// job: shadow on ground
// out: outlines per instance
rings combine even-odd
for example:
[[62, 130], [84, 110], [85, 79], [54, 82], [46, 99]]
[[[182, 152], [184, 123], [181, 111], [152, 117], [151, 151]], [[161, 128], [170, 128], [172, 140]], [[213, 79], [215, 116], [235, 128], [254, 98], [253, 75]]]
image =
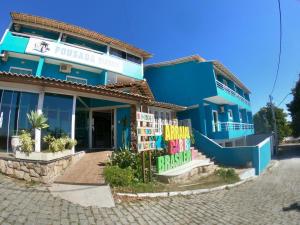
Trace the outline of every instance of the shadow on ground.
[[283, 145], [279, 146], [278, 156], [277, 154], [278, 161], [279, 160], [281, 160], [293, 158], [300, 158], [300, 144], [296, 144], [294, 145]]

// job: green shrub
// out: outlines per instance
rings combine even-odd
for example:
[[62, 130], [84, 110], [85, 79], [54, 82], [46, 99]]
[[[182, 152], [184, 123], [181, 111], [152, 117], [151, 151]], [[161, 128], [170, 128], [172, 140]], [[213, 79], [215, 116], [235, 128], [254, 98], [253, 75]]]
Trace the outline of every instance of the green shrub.
[[106, 166], [104, 169], [104, 175], [106, 182], [108, 182], [111, 186], [115, 187], [116, 186], [128, 186], [132, 184], [134, 180], [134, 172], [130, 167], [123, 169], [117, 166]]
[[221, 177], [226, 181], [237, 181], [239, 180], [239, 176], [238, 175], [233, 168], [220, 168], [215, 171], [215, 174]]
[[29, 154], [33, 151], [34, 143], [35, 143], [33, 139], [32, 140], [31, 135], [30, 133], [25, 131], [21, 131], [21, 133], [19, 137], [20, 143], [20, 151], [24, 152], [28, 154]]
[[138, 154], [133, 152], [129, 149], [119, 149], [121, 150], [114, 151], [111, 156], [111, 163], [113, 166], [117, 166], [123, 169], [125, 168], [132, 167], [130, 168], [135, 169], [137, 168], [138, 158]]
[[51, 135], [46, 135], [48, 136], [44, 136], [43, 140], [48, 146], [48, 150], [51, 152], [57, 152], [62, 151], [67, 149], [68, 150], [72, 149], [77, 143], [77, 141], [70, 138], [66, 136], [58, 138], [55, 138], [55, 137]]

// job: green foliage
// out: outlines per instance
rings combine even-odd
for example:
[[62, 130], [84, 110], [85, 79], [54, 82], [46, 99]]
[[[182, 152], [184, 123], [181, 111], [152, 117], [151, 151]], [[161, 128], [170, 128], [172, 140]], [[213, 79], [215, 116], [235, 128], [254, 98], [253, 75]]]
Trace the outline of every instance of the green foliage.
[[220, 168], [215, 171], [215, 173], [216, 175], [222, 177], [223, 180], [224, 178], [224, 181], [237, 181], [239, 180], [239, 176], [238, 175], [233, 168]]
[[[270, 106], [265, 106], [267, 107], [262, 107], [254, 116], [254, 120], [255, 132], [259, 134], [262, 133], [271, 133], [273, 129], [274, 131], [273, 125], [272, 112]], [[284, 137], [289, 136], [290, 136], [292, 132], [289, 125], [287, 121], [287, 115], [282, 108], [274, 107], [275, 117], [277, 123], [278, 133], [278, 137], [279, 141], [282, 141]]]
[[29, 113], [27, 113], [27, 116], [28, 120], [32, 127], [32, 129], [44, 129], [49, 127], [49, 125], [47, 123], [47, 118], [42, 114], [38, 114], [38, 112], [36, 111], [32, 111]]
[[44, 136], [43, 140], [46, 144], [47, 143], [49, 151], [52, 152], [57, 152], [62, 151], [67, 149], [68, 150], [72, 149], [77, 143], [77, 141], [70, 138], [66, 136], [58, 138], [55, 138], [55, 137], [51, 135], [46, 135], [48, 136]]
[[106, 182], [108, 182], [111, 186], [115, 187], [116, 186], [127, 186], [131, 185], [134, 181], [134, 172], [130, 167], [126, 168], [121, 168], [117, 166], [106, 166], [104, 169], [104, 175]]
[[291, 115], [292, 121], [291, 123], [292, 133], [294, 137], [299, 137], [300, 135], [300, 76], [299, 79], [296, 84], [294, 88], [292, 89], [293, 99], [289, 104], [287, 104], [288, 109]]
[[21, 133], [19, 137], [20, 143], [20, 149], [21, 151], [26, 153], [29, 154], [33, 151], [34, 145], [34, 141], [31, 137], [31, 134], [30, 133], [25, 131], [21, 131]]

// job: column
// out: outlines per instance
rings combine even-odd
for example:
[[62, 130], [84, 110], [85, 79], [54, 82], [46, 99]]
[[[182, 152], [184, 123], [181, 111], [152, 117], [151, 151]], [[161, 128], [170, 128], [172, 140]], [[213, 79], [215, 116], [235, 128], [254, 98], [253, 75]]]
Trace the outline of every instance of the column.
[[[41, 129], [35, 129], [35, 152], [40, 152], [41, 150]], [[42, 91], [39, 95], [38, 102], [37, 111], [38, 115], [41, 115], [42, 114], [44, 98], [45, 93], [43, 92]]]
[[42, 73], [42, 69], [45, 61], [45, 58], [44, 57], [40, 57], [36, 73], [37, 78], [38, 77], [40, 77]]
[[[71, 123], [71, 139], [73, 139], [74, 141], [75, 137], [75, 121], [76, 105], [76, 101], [77, 97], [75, 96], [73, 96], [72, 114]], [[72, 154], [76, 153], [75, 152], [75, 146], [73, 146], [72, 150]]]

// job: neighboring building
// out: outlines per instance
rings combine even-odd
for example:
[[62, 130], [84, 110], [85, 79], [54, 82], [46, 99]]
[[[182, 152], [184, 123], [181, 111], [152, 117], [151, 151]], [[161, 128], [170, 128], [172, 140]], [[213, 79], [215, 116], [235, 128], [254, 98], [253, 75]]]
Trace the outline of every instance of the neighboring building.
[[[45, 150], [41, 141], [46, 134], [58, 136], [66, 135], [78, 141], [77, 150], [83, 149], [100, 148], [110, 149], [122, 147], [125, 132], [128, 144], [136, 135], [133, 120], [136, 111], [142, 110], [142, 105], [151, 106], [147, 111], [152, 107], [157, 107], [175, 119], [177, 110], [181, 110], [185, 108], [169, 104], [155, 102], [149, 87], [143, 79], [143, 64], [152, 54], [116, 39], [72, 25], [50, 19], [19, 13], [11, 13], [12, 22], [0, 42], [0, 152], [11, 152], [11, 136], [23, 129], [28, 129], [29, 125], [26, 116], [29, 111], [36, 110], [40, 113], [44, 113], [48, 117], [49, 128], [43, 131], [35, 130], [36, 152]], [[123, 87], [119, 83], [128, 84]]]
[[151, 88], [156, 99], [160, 101], [164, 101], [186, 106], [187, 110], [179, 114], [179, 119], [191, 119], [193, 128], [223, 146], [229, 147], [241, 145], [245, 136], [254, 134], [252, 112], [250, 103], [249, 90], [243, 83], [218, 61], [207, 61], [199, 56], [195, 55], [174, 60], [145, 66], [145, 76]]

